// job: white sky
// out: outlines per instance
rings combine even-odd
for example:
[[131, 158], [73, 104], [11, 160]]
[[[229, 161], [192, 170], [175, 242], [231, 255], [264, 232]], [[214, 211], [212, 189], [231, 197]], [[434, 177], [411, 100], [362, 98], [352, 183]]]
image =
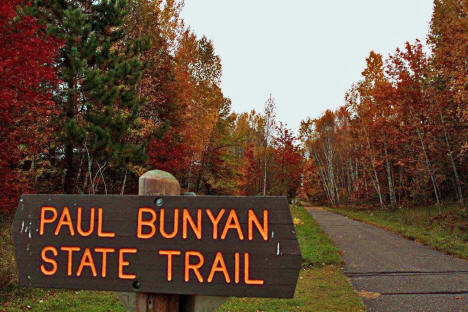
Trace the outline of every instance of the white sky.
[[417, 38], [425, 40], [432, 11], [432, 0], [252, 0], [186, 0], [183, 16], [186, 24], [199, 36], [205, 35], [213, 41], [216, 52], [221, 58], [223, 68], [222, 89], [225, 96], [231, 98], [233, 110], [237, 112], [256, 110], [262, 112], [267, 95], [271, 92], [276, 101], [278, 119], [286, 123], [297, 132], [301, 120], [308, 116], [315, 118], [329, 108], [333, 110], [344, 103], [344, 94], [352, 83], [360, 79], [360, 74], [365, 66], [365, 60], [371, 49], [386, 56], [407, 41], [413, 42]]

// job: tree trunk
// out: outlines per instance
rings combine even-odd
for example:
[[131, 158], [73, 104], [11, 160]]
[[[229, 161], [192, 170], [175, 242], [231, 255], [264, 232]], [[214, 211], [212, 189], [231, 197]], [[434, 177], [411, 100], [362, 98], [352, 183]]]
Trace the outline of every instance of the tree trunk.
[[263, 196], [266, 196], [266, 192], [267, 174], [267, 149], [268, 145], [266, 141], [265, 143], [264, 156], [264, 170], [263, 187]]
[[374, 177], [373, 183], [378, 195], [381, 209], [385, 209], [385, 205], [383, 201], [380, 185], [377, 172], [375, 166], [375, 162], [374, 151], [372, 145], [371, 145], [367, 129], [365, 129], [366, 136], [369, 149], [370, 157], [373, 173], [373, 179]]
[[391, 206], [394, 208], [396, 207], [396, 199], [394, 190], [393, 185], [390, 163], [387, 149], [387, 145], [386, 138], [384, 138], [384, 149], [386, 164], [387, 177], [389, 190], [389, 194]]
[[336, 184], [336, 180], [334, 174], [333, 153], [333, 146], [332, 146], [330, 138], [327, 138], [327, 145], [324, 149], [324, 154], [327, 162], [328, 172], [329, 186], [335, 200], [335, 205], [339, 205], [339, 194], [338, 189]]
[[202, 153], [201, 163], [199, 173], [196, 181], [195, 190], [198, 193], [200, 191], [200, 187], [203, 174], [204, 174], [206, 157], [204, 150]]
[[73, 193], [73, 176], [74, 178], [73, 169], [73, 145], [67, 142], [65, 145], [65, 164], [66, 172], [64, 184], [64, 192], [65, 194], [69, 194]]
[[121, 189], [120, 195], [123, 196], [125, 191], [126, 182], [127, 176], [127, 170], [126, 168], [122, 184]]
[[314, 153], [314, 157], [317, 165], [317, 167], [319, 170], [319, 175], [321, 179], [322, 183], [322, 185], [331, 204], [334, 206], [335, 204], [334, 198], [331, 193], [330, 190], [329, 186], [327, 182], [326, 173], [321, 163], [318, 155]]
[[425, 158], [426, 167], [433, 185], [433, 188], [436, 199], [436, 201], [438, 208], [439, 213], [441, 213], [441, 210], [439, 196], [435, 179], [434, 175], [431, 168], [431, 163], [428, 156], [424, 142], [420, 131], [419, 128], [416, 128], [417, 134], [421, 144]]
[[464, 201], [462, 188], [457, 168], [455, 162], [453, 158], [453, 155], [449, 141], [448, 134], [442, 112], [439, 111], [440, 116], [443, 127], [444, 132], [444, 136], [447, 147], [448, 153], [448, 157], [451, 164], [454, 175], [455, 180], [456, 188], [455, 190], [458, 198], [458, 200], [461, 206], [464, 207]]
[[[65, 179], [64, 184], [64, 191], [67, 195], [73, 193], [74, 185], [73, 187], [74, 180], [73, 151], [74, 146], [72, 140], [74, 139], [66, 136], [65, 149], [65, 159], [64, 159], [66, 171]], [[76, 106], [76, 76], [72, 81], [72, 82], [69, 88], [74, 91], [70, 97], [64, 105], [66, 117], [65, 121], [70, 121], [74, 119], [74, 110]]]

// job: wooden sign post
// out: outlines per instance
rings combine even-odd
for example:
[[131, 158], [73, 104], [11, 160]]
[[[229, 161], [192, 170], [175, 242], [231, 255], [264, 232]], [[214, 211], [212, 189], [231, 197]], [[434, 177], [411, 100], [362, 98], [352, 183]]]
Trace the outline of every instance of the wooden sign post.
[[155, 181], [149, 173], [140, 180], [140, 196], [68, 195], [22, 195], [13, 226], [13, 236], [20, 283], [24, 286], [52, 288], [90, 289], [137, 293], [137, 312], [179, 310], [177, 295], [188, 295], [289, 298], [293, 296], [301, 264], [301, 256], [286, 197], [174, 196], [167, 196], [160, 193], [180, 192], [180, 188]]
[[[180, 185], [174, 176], [166, 172], [157, 170], [153, 170], [145, 173], [139, 179], [139, 195], [180, 195]], [[136, 293], [136, 312], [164, 312], [179, 311], [179, 296], [176, 294], [156, 294]]]

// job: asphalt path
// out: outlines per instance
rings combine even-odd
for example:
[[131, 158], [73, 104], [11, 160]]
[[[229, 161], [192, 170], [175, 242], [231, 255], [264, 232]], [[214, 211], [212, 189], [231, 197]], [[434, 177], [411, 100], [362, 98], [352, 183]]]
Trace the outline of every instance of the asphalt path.
[[327, 211], [319, 207], [305, 207], [324, 231], [334, 242], [341, 252], [345, 263], [344, 272], [350, 279], [353, 286], [361, 297], [369, 312], [391, 312], [417, 312], [468, 311], [468, 261], [453, 257], [379, 228]]

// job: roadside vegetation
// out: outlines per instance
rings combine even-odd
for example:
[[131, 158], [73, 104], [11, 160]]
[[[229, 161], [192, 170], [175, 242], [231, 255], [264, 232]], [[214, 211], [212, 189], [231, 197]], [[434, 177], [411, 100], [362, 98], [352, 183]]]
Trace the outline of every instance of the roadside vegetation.
[[342, 260], [338, 250], [325, 235], [305, 209], [300, 206], [292, 206], [291, 210], [303, 258], [303, 268], [300, 274], [294, 298], [290, 299], [232, 298], [225, 303], [220, 310], [224, 312], [249, 312], [274, 311], [364, 311], [364, 307], [341, 270]]
[[127, 312], [120, 304], [117, 297], [111, 292], [83, 291], [57, 290], [35, 289], [16, 289], [16, 296], [7, 302], [3, 302], [3, 307], [0, 305], [0, 311], [11, 312], [21, 312], [25, 311], [42, 312], [84, 312]]
[[[312, 218], [303, 207], [291, 206], [291, 210], [303, 258], [303, 266], [301, 270], [294, 298], [286, 299], [231, 298], [221, 307], [220, 311], [228, 312], [269, 311], [364, 311], [363, 305], [340, 269], [342, 260], [337, 249], [319, 228]], [[14, 260], [14, 251], [10, 236], [11, 218], [4, 218], [0, 220], [1, 235], [0, 240], [0, 287], [0, 312], [36, 311], [41, 312], [49, 311], [62, 312], [77, 312], [81, 311], [94, 312], [125, 312], [115, 296], [110, 292], [58, 290], [34, 289], [17, 287], [17, 279], [16, 266]]]
[[329, 208], [329, 210], [349, 217], [353, 219], [365, 222], [400, 234], [409, 239], [415, 240], [438, 250], [466, 259], [468, 259], [468, 213], [457, 205], [449, 204], [441, 205], [441, 210], [440, 214], [437, 207], [427, 207], [402, 208], [391, 210], [379, 210], [365, 209], [353, 207], [342, 207], [335, 209]]
[[[466, 80], [468, 73], [466, 63], [468, 47], [467, 6], [466, 1], [452, 0], [435, 0], [426, 38], [404, 43], [387, 56], [371, 51], [366, 59], [366, 65], [361, 74], [361, 79], [355, 81], [345, 94], [343, 105], [333, 111], [328, 109], [319, 118], [308, 118], [301, 123], [300, 136], [305, 153], [305, 161], [302, 185], [309, 201], [321, 202], [333, 207], [342, 205], [379, 207], [380, 212], [364, 211], [355, 215], [388, 227], [425, 242], [437, 248], [458, 254], [467, 254], [461, 242], [466, 242], [468, 155], [467, 123], [468, 119]], [[444, 207], [446, 202], [457, 202], [465, 211]], [[426, 214], [427, 207], [432, 207], [431, 214]], [[436, 211], [439, 216], [435, 217], [432, 211]]]

